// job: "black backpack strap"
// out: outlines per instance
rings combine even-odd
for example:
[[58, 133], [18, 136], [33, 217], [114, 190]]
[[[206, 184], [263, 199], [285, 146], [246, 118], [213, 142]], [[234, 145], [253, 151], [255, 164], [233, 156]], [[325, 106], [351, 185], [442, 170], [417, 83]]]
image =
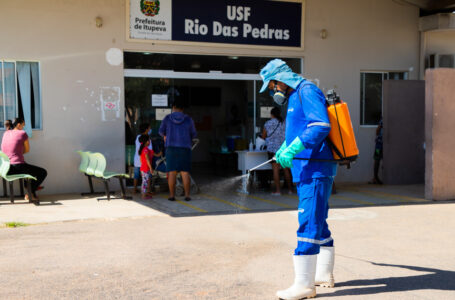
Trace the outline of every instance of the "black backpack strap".
[[327, 137], [325, 140], [326, 142], [332, 150], [333, 151], [338, 155], [340, 159], [334, 159], [335, 161], [339, 161], [344, 159], [344, 156], [342, 155], [340, 150], [335, 146], [331, 140]]
[[[332, 142], [327, 136], [325, 140], [329, 146], [329, 147], [341, 158], [337, 160], [335, 159], [332, 161], [338, 161], [343, 160], [343, 156], [340, 151]], [[297, 90], [300, 102], [303, 110], [303, 104], [301, 96], [299, 90]], [[326, 106], [329, 106], [329, 104], [326, 99]]]

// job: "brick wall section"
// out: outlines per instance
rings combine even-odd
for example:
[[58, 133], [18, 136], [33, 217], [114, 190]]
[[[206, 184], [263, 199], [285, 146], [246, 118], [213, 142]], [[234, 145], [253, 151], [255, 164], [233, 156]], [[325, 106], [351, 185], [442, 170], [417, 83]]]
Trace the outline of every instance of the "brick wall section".
[[439, 200], [446, 200], [455, 199], [455, 69], [435, 69], [426, 71], [425, 131], [426, 147], [425, 195], [426, 199]]

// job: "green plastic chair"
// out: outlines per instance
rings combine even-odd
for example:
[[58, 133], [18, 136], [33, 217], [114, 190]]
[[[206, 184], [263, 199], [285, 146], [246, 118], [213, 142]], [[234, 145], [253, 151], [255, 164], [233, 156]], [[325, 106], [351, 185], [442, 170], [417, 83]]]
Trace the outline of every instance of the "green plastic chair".
[[81, 157], [81, 162], [79, 166], [79, 170], [80, 172], [85, 174], [87, 171], [87, 170], [89, 163], [89, 157], [88, 152], [82, 151], [77, 151], [77, 153], [79, 153]]
[[95, 160], [90, 161], [90, 151], [77, 151], [77, 152], [81, 157], [81, 162], [79, 166], [79, 171], [84, 174], [87, 178], [89, 184], [90, 192], [86, 193], [81, 193], [82, 196], [92, 195], [97, 194], [101, 194], [99, 193], [95, 193], [94, 191], [92, 179], [92, 176], [93, 178], [96, 167], [97, 161]]
[[8, 172], [10, 168], [10, 161], [8, 156], [4, 153], [0, 151], [0, 176], [5, 180], [9, 182], [10, 194], [10, 199], [11, 203], [14, 203], [14, 193], [13, 182], [16, 180], [22, 180], [20, 179], [26, 180], [27, 184], [27, 193], [29, 198], [29, 202], [33, 202], [39, 205], [39, 201], [33, 201], [32, 198], [31, 184], [31, 180], [37, 180], [35, 177], [28, 174], [18, 174], [8, 175]]
[[[112, 178], [118, 178], [121, 188], [122, 199], [132, 199], [132, 197], [126, 197], [125, 187], [123, 181], [124, 178], [129, 178], [129, 174], [122, 173], [110, 172], [105, 170], [107, 163], [105, 158], [103, 154], [99, 153], [90, 153], [90, 161], [95, 160], [96, 162], [96, 167], [94, 171], [94, 176], [104, 182], [105, 189], [107, 198], [107, 201], [111, 199], [109, 188], [109, 180]], [[98, 198], [98, 200], [102, 200], [104, 198]]]
[[86, 174], [90, 176], [95, 176], [95, 170], [96, 172], [98, 162], [93, 156], [94, 153], [92, 152], [86, 152], [89, 158], [89, 162], [86, 170]]

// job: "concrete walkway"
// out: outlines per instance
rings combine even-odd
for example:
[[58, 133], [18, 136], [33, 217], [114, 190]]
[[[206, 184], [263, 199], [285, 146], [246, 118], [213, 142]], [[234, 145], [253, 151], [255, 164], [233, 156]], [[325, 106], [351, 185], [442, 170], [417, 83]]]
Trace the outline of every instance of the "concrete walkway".
[[[100, 219], [107, 220], [123, 218], [130, 218], [167, 215], [174, 217], [180, 217], [206, 215], [217, 215], [247, 213], [272, 212], [276, 211], [295, 210], [298, 204], [298, 198], [295, 194], [291, 195], [285, 194], [279, 197], [263, 192], [257, 191], [249, 195], [241, 194], [231, 188], [223, 189], [218, 186], [201, 186], [202, 192], [192, 196], [193, 200], [185, 203], [181, 197], [175, 202], [167, 201], [167, 194], [159, 194], [149, 200], [142, 200], [139, 195], [134, 195], [133, 201], [118, 199], [97, 201], [97, 197], [85, 198], [75, 194], [67, 195], [43, 195], [39, 206], [30, 204], [23, 200], [18, 200], [12, 205], [8, 199], [0, 199], [0, 227], [9, 222], [20, 222], [30, 224]], [[420, 204], [431, 203], [423, 198], [424, 191], [422, 185], [393, 186], [337, 184], [337, 193], [330, 198], [331, 208], [385, 206], [408, 204]]]

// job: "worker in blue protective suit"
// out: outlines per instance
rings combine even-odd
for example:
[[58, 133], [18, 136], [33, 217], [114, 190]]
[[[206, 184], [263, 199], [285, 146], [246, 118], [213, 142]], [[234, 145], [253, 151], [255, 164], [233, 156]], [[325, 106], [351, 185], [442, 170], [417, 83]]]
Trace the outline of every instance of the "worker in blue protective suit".
[[334, 261], [334, 253], [333, 240], [326, 221], [328, 214], [328, 201], [331, 191], [334, 176], [336, 175], [337, 165], [333, 160], [332, 152], [326, 140], [330, 130], [330, 124], [324, 95], [319, 88], [292, 71], [281, 59], [273, 59], [260, 72], [263, 82], [260, 93], [268, 89], [277, 104], [282, 105], [288, 103], [286, 122], [286, 138], [282, 146], [276, 153], [275, 159], [285, 168], [291, 168], [294, 182], [296, 182], [299, 199], [298, 214], [299, 227], [297, 231], [297, 246], [293, 257], [295, 273], [294, 283], [290, 288], [277, 292], [277, 296], [281, 299], [297, 299], [310, 298], [316, 295], [315, 285], [334, 287], [333, 271]]

